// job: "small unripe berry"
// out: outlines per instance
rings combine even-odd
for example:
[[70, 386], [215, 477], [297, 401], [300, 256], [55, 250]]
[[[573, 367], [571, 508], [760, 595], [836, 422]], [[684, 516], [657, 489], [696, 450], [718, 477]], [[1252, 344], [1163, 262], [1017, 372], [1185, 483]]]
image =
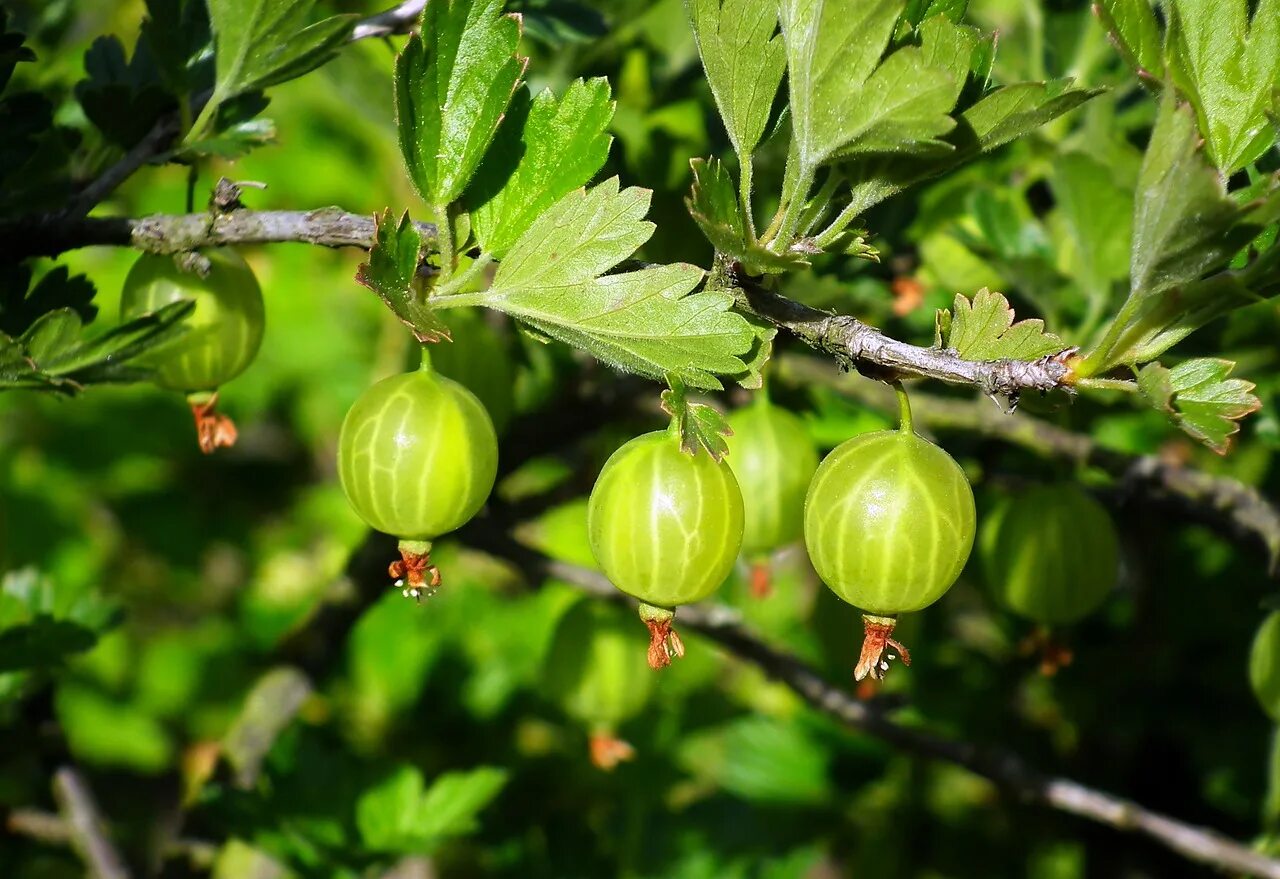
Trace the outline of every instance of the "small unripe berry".
[[680, 650], [678, 639], [668, 642], [673, 608], [709, 597], [728, 575], [740, 551], [743, 531], [743, 500], [729, 465], [700, 450], [691, 456], [682, 450], [677, 433], [669, 430], [645, 434], [626, 443], [609, 458], [592, 491], [589, 502], [588, 527], [592, 551], [604, 572], [618, 589], [642, 601], [642, 614], [653, 635], [649, 663], [656, 668], [668, 664], [671, 652]]
[[341, 484], [352, 507], [372, 528], [401, 538], [402, 561], [392, 566], [392, 575], [407, 579], [406, 592], [416, 598], [439, 585], [439, 575], [429, 564], [430, 541], [467, 523], [483, 506], [493, 486], [497, 467], [497, 441], [488, 413], [473, 394], [459, 384], [436, 373], [424, 362], [424, 368], [385, 379], [368, 389], [351, 407], [342, 425], [339, 441], [338, 467]]
[[838, 596], [864, 611], [865, 647], [854, 676], [860, 680], [868, 674], [880, 678], [889, 666], [884, 654], [894, 647], [908, 664], [910, 655], [891, 637], [897, 614], [919, 610], [932, 604], [950, 588], [964, 568], [974, 540], [975, 509], [971, 486], [958, 464], [943, 450], [912, 432], [909, 413], [903, 393], [903, 428], [858, 435], [838, 447], [819, 465], [805, 500], [805, 543], [817, 573]]

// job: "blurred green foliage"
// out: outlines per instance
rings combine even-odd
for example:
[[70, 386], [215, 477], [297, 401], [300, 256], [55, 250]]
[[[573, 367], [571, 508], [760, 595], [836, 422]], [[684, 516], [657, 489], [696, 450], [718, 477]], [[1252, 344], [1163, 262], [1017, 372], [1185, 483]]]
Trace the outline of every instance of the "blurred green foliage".
[[[118, 842], [143, 876], [374, 876], [402, 857], [429, 857], [441, 876], [797, 879], [822, 876], [1127, 877], [1201, 875], [1154, 845], [1016, 802], [967, 772], [900, 753], [806, 709], [796, 695], [691, 633], [686, 658], [661, 674], [644, 711], [618, 729], [637, 755], [608, 774], [587, 762], [587, 733], [541, 687], [542, 662], [576, 591], [450, 541], [435, 556], [447, 586], [419, 608], [384, 587], [389, 544], [370, 536], [343, 499], [333, 471], [337, 431], [347, 407], [369, 383], [401, 369], [413, 352], [402, 325], [352, 279], [361, 255], [294, 244], [244, 250], [267, 296], [267, 334], [255, 366], [227, 387], [221, 403], [242, 427], [237, 448], [209, 458], [198, 454], [182, 399], [146, 386], [96, 388], [73, 401], [26, 393], [0, 394], [0, 808], [51, 810], [50, 773], [71, 759], [85, 768]], [[885, 682], [905, 721], [1023, 754], [1030, 762], [1274, 848], [1280, 825], [1280, 784], [1270, 721], [1252, 698], [1246, 672], [1250, 640], [1275, 592], [1260, 556], [1201, 526], [1149, 511], [1120, 484], [1106, 490], [1125, 545], [1122, 587], [1101, 612], [1067, 633], [1077, 661], [1049, 679], [1019, 650], [1029, 626], [992, 606], [973, 567], [940, 605], [901, 623], [916, 663]], [[1083, 4], [981, 0], [969, 18], [1000, 35], [993, 79], [1070, 77], [1112, 91], [963, 170], [874, 208], [867, 220], [882, 262], [824, 254], [785, 288], [791, 297], [854, 314], [899, 338], [931, 343], [935, 308], [988, 285], [1072, 343], [1086, 342], [1124, 296], [1133, 185], [1154, 110]], [[685, 208], [692, 157], [729, 153], [679, 0], [530, 0], [522, 4], [532, 90], [580, 75], [608, 75], [618, 102], [607, 174], [652, 189], [656, 232], [640, 256], [706, 264], [711, 253]], [[278, 141], [231, 162], [215, 156], [200, 166], [199, 195], [220, 175], [267, 185], [245, 191], [252, 208], [421, 209], [400, 166], [391, 107], [392, 50], [369, 39], [346, 48], [319, 71], [271, 90], [268, 110]], [[510, 419], [501, 453], [510, 464], [497, 493], [509, 507], [547, 494], [564, 502], [523, 522], [521, 538], [557, 558], [588, 565], [580, 501], [603, 460], [628, 436], [661, 423], [656, 409], [587, 412], [567, 389], [626, 385], [596, 363], [527, 338], [503, 318], [474, 328], [497, 353], [455, 375]], [[1167, 454], [1277, 493], [1279, 313], [1273, 300], [1239, 311], [1178, 350], [1236, 359], [1267, 404], [1226, 459], [1190, 445], [1159, 414], [1096, 398], [1023, 405], [1120, 451]], [[57, 95], [52, 117], [92, 174], [120, 153], [74, 98], [94, 36], [113, 32], [132, 47], [143, 3], [13, 0], [10, 26], [26, 33], [39, 62], [18, 64], [13, 84]], [[771, 596], [752, 599], [745, 562], [720, 592], [766, 640], [783, 644], [845, 686], [861, 639], [858, 615], [818, 583], [799, 547], [775, 555]], [[947, 445], [977, 482], [981, 514], [1009, 484], [1097, 475], [963, 435]], [[800, 414], [822, 447], [885, 425], [885, 416], [825, 389], [775, 382], [772, 397]], [[187, 171], [170, 165], [140, 170], [103, 209], [123, 216], [183, 210]], [[11, 833], [0, 840], [0, 862], [14, 879], [83, 875], [70, 848]], [[112, 325], [131, 252], [99, 247], [67, 253], [58, 264], [93, 279], [100, 322]], [[777, 191], [786, 155], [768, 136], [755, 170], [764, 192]], [[331, 12], [373, 13], [377, 3], [333, 3]]]

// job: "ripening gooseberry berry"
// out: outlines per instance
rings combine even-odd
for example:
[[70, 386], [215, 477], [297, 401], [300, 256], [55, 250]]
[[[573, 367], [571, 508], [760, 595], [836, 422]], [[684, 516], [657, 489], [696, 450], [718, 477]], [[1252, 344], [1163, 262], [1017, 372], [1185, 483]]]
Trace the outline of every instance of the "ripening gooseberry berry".
[[1265, 618], [1256, 635], [1251, 648], [1249, 671], [1251, 686], [1258, 701], [1264, 710], [1273, 720], [1280, 722], [1280, 611], [1273, 611]]
[[892, 636], [898, 614], [923, 609], [941, 597], [957, 579], [969, 555], [975, 533], [975, 506], [971, 488], [960, 466], [943, 450], [913, 433], [906, 393], [897, 385], [902, 418], [900, 428], [857, 435], [836, 448], [821, 462], [806, 496], [804, 533], [807, 550], [819, 576], [839, 597], [863, 611], [865, 637], [854, 677], [882, 679], [896, 650], [909, 665], [909, 654]]
[[674, 421], [671, 429], [644, 434], [627, 442], [608, 459], [589, 497], [588, 528], [591, 548], [602, 569], [617, 588], [641, 601], [640, 616], [650, 628], [649, 664], [659, 669], [684, 650], [672, 626], [675, 607], [707, 598], [731, 571], [741, 546], [743, 531], [743, 499], [732, 472], [724, 461], [718, 461], [701, 448], [693, 455], [683, 452]]
[[465, 524], [481, 509], [493, 486], [497, 467], [497, 440], [490, 418], [476, 396], [458, 383], [433, 371], [425, 347], [421, 369], [387, 378], [370, 387], [355, 402], [344, 419], [339, 437], [338, 470], [344, 493], [359, 516], [373, 528], [400, 538], [401, 560], [391, 564], [390, 573], [410, 598], [429, 594], [441, 583], [438, 570], [430, 564], [431, 541]]
[[155, 371], [154, 380], [161, 388], [187, 393], [196, 422], [200, 448], [206, 452], [235, 443], [236, 429], [230, 419], [215, 412], [218, 388], [244, 371], [255, 358], [262, 341], [265, 320], [262, 293], [252, 270], [238, 253], [229, 249], [204, 250], [200, 254], [209, 266], [206, 274], [180, 269], [172, 255], [144, 254], [135, 261], [126, 278], [121, 299], [121, 320], [134, 319], [186, 298], [194, 301], [194, 309], [186, 320], [187, 332], [145, 358]]
[[742, 492], [745, 514], [742, 552], [752, 565], [752, 593], [758, 597], [767, 595], [769, 587], [769, 554], [780, 547], [800, 539], [803, 533], [805, 495], [818, 463], [817, 450], [803, 422], [796, 415], [771, 403], [762, 390], [753, 404], [736, 411], [727, 420], [734, 433], [725, 438], [730, 450], [727, 459]]
[[567, 714], [589, 728], [591, 761], [603, 769], [610, 769], [634, 754], [629, 744], [616, 737], [619, 725], [640, 713], [649, 697], [653, 686], [653, 677], [644, 658], [633, 648], [629, 626], [618, 608], [592, 599], [581, 599], [568, 610], [557, 625], [544, 668], [543, 683], [549, 695], [558, 702]]
[[1014, 612], [1046, 626], [1074, 623], [1099, 608], [1117, 584], [1119, 572], [1119, 542], [1111, 519], [1105, 508], [1077, 485], [1065, 484], [1036, 486], [1017, 495], [991, 513], [983, 523], [979, 544], [984, 578], [997, 601]]

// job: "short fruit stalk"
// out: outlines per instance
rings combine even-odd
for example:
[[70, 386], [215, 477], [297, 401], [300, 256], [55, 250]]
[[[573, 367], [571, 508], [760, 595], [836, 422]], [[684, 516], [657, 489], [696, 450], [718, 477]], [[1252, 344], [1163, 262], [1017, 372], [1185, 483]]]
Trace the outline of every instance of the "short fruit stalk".
[[806, 495], [804, 526], [806, 548], [819, 576], [841, 599], [863, 610], [864, 639], [854, 678], [882, 680], [897, 657], [909, 665], [910, 653], [893, 636], [899, 614], [923, 609], [941, 597], [957, 579], [969, 555], [976, 529], [973, 493], [961, 468], [947, 453], [913, 432], [909, 402], [901, 385], [896, 383], [901, 415], [901, 428], [858, 435], [839, 446], [820, 464]]
[[181, 268], [172, 256], [146, 253], [137, 259], [125, 279], [121, 302], [121, 319], [137, 318], [180, 300], [192, 300], [195, 306], [186, 324], [186, 333], [147, 357], [146, 362], [154, 371], [154, 381], [160, 387], [185, 393], [194, 416], [199, 446], [204, 453], [235, 444], [238, 432], [230, 418], [217, 412], [218, 388], [243, 372], [254, 359], [261, 345], [265, 320], [262, 292], [250, 267], [235, 251], [226, 248], [200, 252], [198, 261], [208, 269], [202, 273]]
[[736, 480], [727, 463], [716, 458], [704, 443], [682, 444], [681, 427], [689, 404], [680, 402], [669, 429], [641, 435], [622, 446], [608, 459], [590, 495], [588, 514], [589, 539], [594, 556], [615, 587], [640, 601], [640, 616], [650, 631], [649, 666], [658, 670], [684, 654], [684, 646], [673, 626], [676, 607], [707, 598], [728, 576], [740, 551], [743, 537], [743, 499]]
[[489, 415], [473, 393], [432, 369], [428, 348], [424, 347], [420, 369], [388, 378], [368, 389], [353, 405], [344, 420], [339, 439], [338, 467], [341, 484], [354, 510], [370, 527], [399, 538], [400, 559], [391, 563], [388, 572], [405, 595], [417, 600], [434, 593], [441, 583], [441, 574], [429, 559], [433, 540], [464, 525], [481, 509], [494, 485], [497, 465], [497, 440]]

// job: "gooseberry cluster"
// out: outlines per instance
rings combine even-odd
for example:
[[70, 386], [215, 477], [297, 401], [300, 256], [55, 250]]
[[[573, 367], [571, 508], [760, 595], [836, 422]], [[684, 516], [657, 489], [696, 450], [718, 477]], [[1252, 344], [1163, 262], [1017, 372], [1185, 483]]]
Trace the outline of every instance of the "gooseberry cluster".
[[[683, 428], [688, 404], [681, 402], [668, 429], [637, 436], [612, 454], [596, 481], [588, 503], [588, 543], [600, 567], [618, 589], [638, 600], [642, 619], [650, 630], [649, 666], [661, 669], [685, 650], [673, 624], [676, 607], [705, 599], [724, 581], [741, 555], [752, 567], [753, 593], [767, 592], [769, 554], [802, 538], [814, 569], [835, 594], [863, 611], [864, 640], [854, 677], [881, 679], [897, 657], [909, 665], [910, 653], [894, 636], [897, 616], [935, 603], [957, 579], [973, 547], [976, 520], [973, 493], [961, 468], [946, 452], [914, 433], [908, 397], [899, 384], [900, 428], [855, 435], [821, 461], [804, 423], [763, 394], [729, 418], [719, 441], [690, 441]], [[371, 527], [399, 538], [399, 554], [388, 570], [405, 595], [419, 600], [436, 592], [442, 577], [430, 559], [431, 541], [464, 525], [481, 509], [494, 485], [497, 468], [497, 430], [511, 417], [514, 379], [502, 342], [478, 315], [452, 314], [450, 329], [468, 343], [436, 345], [436, 364], [424, 345], [419, 368], [375, 383], [353, 404], [341, 427], [338, 455], [339, 480], [354, 510]], [[149, 253], [137, 259], [126, 280], [120, 312], [129, 319], [185, 298], [195, 302], [185, 335], [151, 355], [157, 385], [188, 394], [202, 450], [234, 443], [235, 426], [213, 410], [219, 388], [249, 366], [262, 342], [264, 317], [261, 291], [251, 269], [236, 252], [219, 248], [184, 261]], [[1115, 585], [1119, 563], [1116, 533], [1104, 508], [1074, 485], [1034, 488], [997, 507], [983, 526], [982, 555], [985, 576], [998, 603], [1045, 626], [1072, 623], [1096, 609]], [[567, 617], [563, 629], [602, 657], [597, 664], [606, 668], [618, 643], [616, 627], [601, 630], [598, 643], [582, 633], [601, 623], [581, 609]], [[619, 707], [575, 711], [602, 730], [622, 719]], [[562, 694], [598, 691], [596, 682], [559, 670]], [[564, 695], [579, 707], [599, 699]]]

